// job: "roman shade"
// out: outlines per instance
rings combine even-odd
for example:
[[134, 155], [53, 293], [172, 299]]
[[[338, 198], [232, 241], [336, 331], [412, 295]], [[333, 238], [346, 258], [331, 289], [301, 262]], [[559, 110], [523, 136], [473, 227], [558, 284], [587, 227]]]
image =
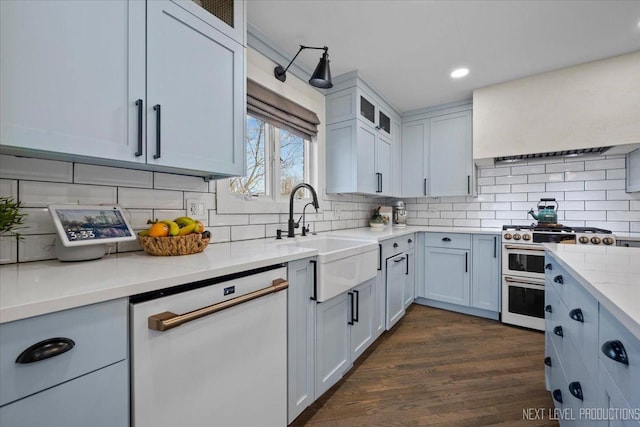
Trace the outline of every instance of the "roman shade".
[[306, 139], [310, 140], [317, 135], [317, 125], [321, 123], [316, 113], [247, 78], [247, 112], [251, 115], [257, 118], [265, 121], [275, 126], [286, 130]]

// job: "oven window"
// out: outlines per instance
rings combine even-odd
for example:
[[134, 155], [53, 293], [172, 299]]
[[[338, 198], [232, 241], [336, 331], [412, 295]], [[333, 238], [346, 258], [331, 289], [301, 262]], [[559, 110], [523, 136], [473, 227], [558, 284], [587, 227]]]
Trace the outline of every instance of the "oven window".
[[508, 311], [511, 313], [524, 315], [532, 317], [544, 318], [544, 291], [542, 290], [510, 285], [508, 288]]
[[537, 255], [514, 253], [508, 253], [508, 269], [511, 271], [518, 271], [534, 273], [544, 274], [544, 254]]

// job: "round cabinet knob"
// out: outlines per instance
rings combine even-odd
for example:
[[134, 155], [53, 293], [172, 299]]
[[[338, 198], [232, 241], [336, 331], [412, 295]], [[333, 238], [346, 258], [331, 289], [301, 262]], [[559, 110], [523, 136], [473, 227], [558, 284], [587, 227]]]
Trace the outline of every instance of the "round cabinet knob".
[[587, 244], [589, 242], [589, 238], [585, 236], [580, 236], [582, 237], [578, 237], [580, 238], [578, 239], [581, 244]]
[[590, 240], [592, 244], [599, 244], [601, 243], [601, 239], [598, 237], [592, 237]]
[[513, 235], [513, 239], [515, 240], [519, 240], [521, 239], [521, 235], [516, 233], [516, 234]]
[[531, 240], [531, 235], [527, 234], [523, 234], [522, 236], [522, 240], [527, 241]]
[[614, 239], [609, 237], [605, 237], [607, 238], [603, 238], [602, 241], [605, 245], [612, 245], [614, 243]]
[[504, 236], [505, 239], [508, 240], [512, 239], [512, 235], [509, 233], [505, 233]]

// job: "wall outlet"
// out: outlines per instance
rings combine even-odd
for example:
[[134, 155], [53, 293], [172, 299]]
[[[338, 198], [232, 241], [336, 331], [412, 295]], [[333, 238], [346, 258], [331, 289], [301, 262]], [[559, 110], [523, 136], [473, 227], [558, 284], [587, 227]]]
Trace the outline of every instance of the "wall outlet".
[[203, 201], [196, 199], [186, 199], [186, 215], [194, 219], [206, 221], [207, 219], [208, 213], [205, 208], [205, 204]]

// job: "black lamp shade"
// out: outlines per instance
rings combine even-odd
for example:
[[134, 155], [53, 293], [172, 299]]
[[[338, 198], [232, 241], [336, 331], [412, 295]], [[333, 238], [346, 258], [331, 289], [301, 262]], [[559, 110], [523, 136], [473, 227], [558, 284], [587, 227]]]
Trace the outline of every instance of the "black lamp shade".
[[331, 81], [330, 62], [328, 58], [328, 54], [325, 50], [318, 64], [309, 81], [309, 84], [315, 87], [327, 89], [333, 87], [333, 85]]

